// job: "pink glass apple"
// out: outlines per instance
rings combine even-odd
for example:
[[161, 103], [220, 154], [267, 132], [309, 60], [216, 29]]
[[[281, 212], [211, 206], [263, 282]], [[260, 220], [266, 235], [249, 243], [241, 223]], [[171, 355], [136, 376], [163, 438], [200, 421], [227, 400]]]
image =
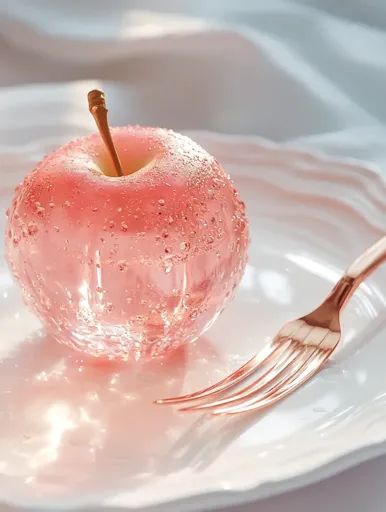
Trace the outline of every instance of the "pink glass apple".
[[124, 359], [153, 356], [196, 338], [211, 325], [223, 308], [241, 278], [246, 261], [248, 230], [244, 207], [230, 179], [216, 160], [189, 138], [165, 129], [130, 126], [111, 130], [125, 176], [114, 177], [111, 160], [98, 133], [71, 142], [47, 156], [17, 189], [10, 211], [6, 238], [8, 258], [12, 270], [21, 285], [25, 299], [58, 341], [97, 356]]

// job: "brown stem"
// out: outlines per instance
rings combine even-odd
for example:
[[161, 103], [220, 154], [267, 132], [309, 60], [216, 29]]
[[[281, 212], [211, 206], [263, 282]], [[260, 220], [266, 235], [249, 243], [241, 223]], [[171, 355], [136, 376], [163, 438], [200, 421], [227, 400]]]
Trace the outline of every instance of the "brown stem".
[[94, 89], [88, 93], [88, 97], [89, 109], [94, 118], [101, 136], [106, 146], [114, 165], [115, 171], [117, 176], [123, 176], [122, 166], [121, 165], [120, 160], [112, 139], [110, 129], [108, 124], [107, 115], [108, 110], [106, 107], [105, 96], [103, 91]]

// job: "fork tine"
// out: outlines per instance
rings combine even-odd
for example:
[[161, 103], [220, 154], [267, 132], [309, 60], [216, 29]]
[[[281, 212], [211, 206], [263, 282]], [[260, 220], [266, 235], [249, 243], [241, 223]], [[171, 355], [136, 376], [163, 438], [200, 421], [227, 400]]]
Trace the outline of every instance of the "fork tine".
[[251, 383], [240, 390], [224, 398], [202, 404], [189, 406], [179, 410], [184, 411], [196, 411], [216, 408], [221, 405], [226, 405], [231, 403], [240, 401], [255, 395], [267, 388], [271, 389], [278, 382], [280, 382], [280, 376], [286, 373], [286, 370], [299, 358], [299, 349], [297, 344], [291, 344], [295, 346], [289, 346], [288, 349], [281, 354], [273, 366], [269, 368], [261, 375]]
[[220, 381], [202, 390], [186, 395], [161, 399], [155, 401], [156, 404], [176, 404], [200, 399], [211, 396], [231, 388], [233, 387], [256, 371], [260, 365], [268, 363], [276, 353], [284, 350], [286, 344], [275, 344], [271, 342], [242, 366], [238, 369]]
[[332, 351], [331, 350], [325, 351], [317, 350], [316, 357], [312, 360], [304, 363], [291, 377], [284, 387], [278, 392], [269, 395], [263, 399], [254, 397], [247, 401], [243, 405], [217, 409], [212, 412], [213, 415], [230, 415], [259, 410], [266, 408], [283, 399], [301, 386], [311, 378], [322, 366], [329, 357]]
[[193, 393], [185, 395], [155, 400], [154, 403], [159, 405], [168, 404], [178, 404], [186, 402], [194, 401], [209, 397], [225, 391], [235, 386], [258, 370], [260, 365], [268, 363], [275, 354], [280, 350], [284, 351], [292, 342], [291, 337], [295, 335], [301, 326], [297, 324], [286, 334], [288, 338], [286, 342], [282, 341], [278, 343], [281, 336], [277, 336], [264, 348], [260, 352], [254, 356], [242, 366], [231, 374], [213, 385]]
[[[319, 340], [319, 346], [311, 345], [303, 345], [301, 357], [296, 358], [273, 379], [267, 392], [259, 396], [262, 390], [260, 387], [257, 387], [245, 396], [241, 404], [234, 406], [237, 408], [242, 407], [252, 399], [253, 403], [259, 402], [273, 395], [277, 395], [281, 390], [287, 387], [300, 376], [309, 365], [321, 354], [327, 353], [328, 357], [333, 351], [320, 350], [320, 344], [325, 340], [328, 335], [328, 332], [321, 332], [322, 336]], [[295, 371], [288, 372], [288, 368], [294, 367], [295, 365]], [[312, 327], [308, 334], [308, 335], [313, 331]], [[224, 399], [223, 404], [227, 403]]]

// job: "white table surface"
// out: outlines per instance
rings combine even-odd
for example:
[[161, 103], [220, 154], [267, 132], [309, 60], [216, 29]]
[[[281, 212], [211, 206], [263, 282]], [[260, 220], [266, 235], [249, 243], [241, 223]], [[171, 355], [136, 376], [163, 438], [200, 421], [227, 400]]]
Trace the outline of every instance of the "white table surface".
[[[267, 137], [274, 140], [367, 160], [382, 167], [386, 162], [386, 36], [386, 4], [380, 0], [337, 1], [333, 0], [274, 0], [270, 2], [255, 0], [147, 0], [115, 0], [54, 1], [0, 0], [0, 86], [11, 86], [25, 83], [93, 79], [115, 81], [106, 88], [115, 99], [125, 101], [132, 122], [163, 125], [179, 129], [202, 129]], [[324, 511], [379, 512], [386, 509], [386, 457], [382, 457], [314, 485], [252, 504], [232, 508], [233, 512], [320, 512]], [[113, 107], [112, 116], [115, 123], [128, 122], [127, 113]], [[0, 512], [12, 512], [12, 508], [4, 507]]]

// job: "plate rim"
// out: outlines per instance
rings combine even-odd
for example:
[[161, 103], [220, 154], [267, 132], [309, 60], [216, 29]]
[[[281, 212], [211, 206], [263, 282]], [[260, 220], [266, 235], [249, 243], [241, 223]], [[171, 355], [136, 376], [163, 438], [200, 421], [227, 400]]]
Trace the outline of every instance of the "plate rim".
[[[125, 505], [105, 507], [103, 503], [97, 506], [75, 507], [66, 506], [65, 510], [88, 512], [130, 512], [134, 510], [141, 512], [192, 512], [198, 509], [213, 510], [220, 508], [250, 503], [304, 487], [328, 478], [376, 457], [386, 454], [386, 429], [384, 434], [375, 440], [370, 437], [351, 450], [336, 454], [329, 454], [324, 463], [316, 466], [302, 469], [297, 473], [287, 478], [273, 479], [237, 488], [237, 484], [233, 483], [231, 489], [221, 489], [210, 491], [189, 493], [182, 497], [138, 507]], [[356, 181], [355, 188], [364, 181], [385, 187], [386, 179], [379, 167], [373, 164], [357, 159], [330, 155], [318, 150], [313, 150], [294, 144], [282, 144], [270, 141], [260, 137], [252, 136], [222, 134], [210, 131], [192, 130], [184, 132], [205, 147], [219, 144], [237, 146], [244, 145], [257, 151], [263, 149], [269, 150], [282, 154], [286, 153], [319, 162], [344, 166], [352, 170]], [[386, 199], [381, 201], [375, 197], [373, 189], [362, 190], [372, 200], [376, 203], [376, 207], [386, 211]], [[0, 506], [14, 506], [16, 510], [27, 512], [38, 512], [36, 507], [22, 506], [5, 501], [0, 502]], [[49, 510], [54, 510], [41, 504], [38, 511]], [[373, 231], [380, 230], [372, 222]], [[328, 178], [335, 179], [331, 173]], [[357, 214], [364, 214], [356, 210]], [[386, 410], [384, 416], [386, 421]]]

